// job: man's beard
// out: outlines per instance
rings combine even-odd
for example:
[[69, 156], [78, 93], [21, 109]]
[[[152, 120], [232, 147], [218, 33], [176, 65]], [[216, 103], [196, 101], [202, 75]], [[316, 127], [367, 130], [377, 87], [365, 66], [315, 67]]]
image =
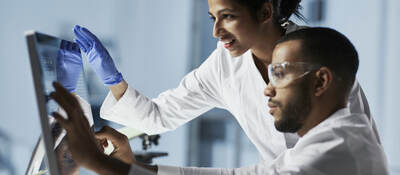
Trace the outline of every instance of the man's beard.
[[309, 85], [307, 80], [305, 80], [294, 90], [295, 92], [293, 96], [289, 99], [290, 101], [286, 104], [285, 108], [280, 109], [282, 110], [280, 120], [276, 121], [275, 122], [274, 124], [277, 130], [281, 132], [288, 132], [292, 133], [296, 132], [302, 127], [305, 120], [309, 114], [311, 109], [311, 98], [308, 84]]

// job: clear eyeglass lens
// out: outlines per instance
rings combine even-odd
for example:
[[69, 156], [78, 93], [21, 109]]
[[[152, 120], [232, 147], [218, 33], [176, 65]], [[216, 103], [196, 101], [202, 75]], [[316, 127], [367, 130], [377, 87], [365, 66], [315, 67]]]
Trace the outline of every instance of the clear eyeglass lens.
[[268, 65], [268, 73], [269, 79], [272, 85], [276, 88], [280, 88], [284, 87], [288, 85], [294, 80], [299, 78], [310, 72], [311, 67], [309, 64], [300, 62], [293, 63], [283, 62], [284, 63], [280, 63], [272, 64]]

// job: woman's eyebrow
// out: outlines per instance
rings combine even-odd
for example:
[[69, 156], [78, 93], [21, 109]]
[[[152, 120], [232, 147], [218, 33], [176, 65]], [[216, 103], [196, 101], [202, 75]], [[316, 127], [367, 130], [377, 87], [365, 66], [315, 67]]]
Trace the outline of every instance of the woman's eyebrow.
[[[220, 10], [217, 12], [218, 15], [224, 12], [233, 12], [236, 10], [228, 8], [225, 8]], [[212, 16], [214, 15], [209, 11], [208, 14]]]

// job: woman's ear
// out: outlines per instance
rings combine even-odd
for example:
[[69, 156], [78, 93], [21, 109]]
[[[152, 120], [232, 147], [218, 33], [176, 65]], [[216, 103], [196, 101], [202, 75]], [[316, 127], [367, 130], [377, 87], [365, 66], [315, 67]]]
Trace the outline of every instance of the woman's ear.
[[321, 67], [317, 72], [316, 70], [315, 77], [316, 77], [314, 87], [314, 95], [318, 97], [319, 96], [323, 95], [332, 85], [333, 79], [333, 74], [331, 70], [326, 67]]
[[265, 2], [263, 5], [263, 6], [260, 10], [257, 15], [259, 22], [266, 23], [270, 21], [271, 19], [272, 21], [273, 13], [273, 6], [271, 2]]

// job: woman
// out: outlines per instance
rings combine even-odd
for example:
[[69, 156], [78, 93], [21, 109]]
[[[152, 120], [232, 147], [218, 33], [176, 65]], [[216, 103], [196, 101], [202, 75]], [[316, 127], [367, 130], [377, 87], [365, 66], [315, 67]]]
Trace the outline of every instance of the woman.
[[[109, 54], [96, 37], [85, 28], [77, 26], [73, 29], [76, 36], [76, 41], [87, 55], [91, 66], [111, 91], [106, 98], [101, 109], [101, 117], [125, 125], [141, 130], [148, 134], [157, 134], [175, 129], [205, 112], [215, 107], [226, 109], [231, 112], [259, 152], [263, 161], [271, 161], [288, 148], [293, 147], [298, 137], [292, 134], [282, 134], [275, 129], [273, 119], [269, 113], [267, 97], [262, 94], [269, 81], [266, 67], [271, 61], [272, 52], [276, 41], [286, 33], [300, 28], [288, 20], [294, 14], [301, 18], [298, 11], [300, 0], [208, 0], [210, 17], [214, 20], [213, 36], [220, 40], [216, 48], [206, 61], [202, 65], [185, 76], [177, 88], [168, 90], [164, 92], [154, 99], [150, 99], [140, 93], [124, 81], [120, 72], [118, 72]], [[349, 101], [352, 112], [362, 112], [370, 116], [367, 100], [357, 82], [353, 86]]]

